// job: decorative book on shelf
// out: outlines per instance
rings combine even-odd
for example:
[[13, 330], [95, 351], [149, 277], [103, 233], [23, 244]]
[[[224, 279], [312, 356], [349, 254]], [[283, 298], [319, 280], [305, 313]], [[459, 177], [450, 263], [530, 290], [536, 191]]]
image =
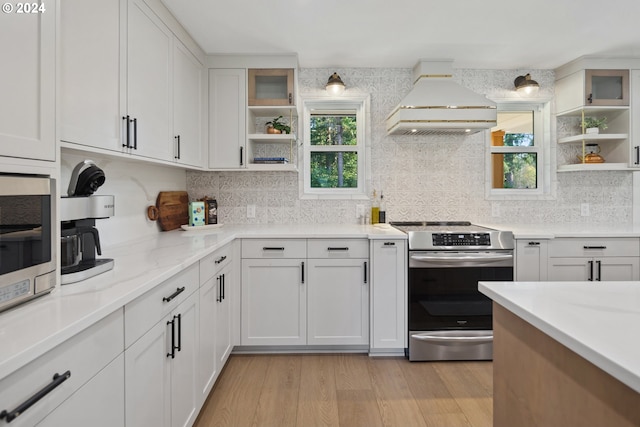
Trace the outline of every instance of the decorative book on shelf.
[[254, 164], [285, 164], [289, 162], [290, 161], [286, 158], [282, 157], [256, 157], [252, 160]]

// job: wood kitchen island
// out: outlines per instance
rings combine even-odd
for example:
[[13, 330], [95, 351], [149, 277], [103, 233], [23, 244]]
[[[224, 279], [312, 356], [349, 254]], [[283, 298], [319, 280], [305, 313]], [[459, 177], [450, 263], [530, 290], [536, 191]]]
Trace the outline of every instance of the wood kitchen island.
[[480, 282], [479, 290], [494, 301], [494, 427], [521, 426], [640, 426], [640, 334], [636, 326], [640, 323], [640, 282]]

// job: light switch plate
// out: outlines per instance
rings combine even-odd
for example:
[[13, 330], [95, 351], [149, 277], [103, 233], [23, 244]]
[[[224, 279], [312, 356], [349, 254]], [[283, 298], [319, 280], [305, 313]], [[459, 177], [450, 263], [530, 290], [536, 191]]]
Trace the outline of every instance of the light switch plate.
[[247, 218], [255, 218], [256, 214], [256, 206], [254, 205], [247, 205]]

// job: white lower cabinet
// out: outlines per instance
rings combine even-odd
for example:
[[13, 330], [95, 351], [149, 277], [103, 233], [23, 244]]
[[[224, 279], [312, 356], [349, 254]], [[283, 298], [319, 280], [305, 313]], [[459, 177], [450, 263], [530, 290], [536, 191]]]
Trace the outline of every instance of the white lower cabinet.
[[124, 354], [120, 355], [44, 419], [38, 426], [45, 427], [75, 426], [80, 427], [88, 426], [95, 427], [111, 427], [124, 425]]
[[242, 297], [241, 346], [364, 345], [369, 344], [369, 248], [367, 239], [243, 239], [242, 244]]
[[234, 295], [234, 264], [232, 260], [232, 243], [200, 261], [200, 279], [202, 283], [200, 287], [200, 334], [199, 389], [201, 403], [206, 399], [229, 356], [234, 345], [232, 329], [234, 324], [233, 317], [232, 302]]
[[[141, 318], [144, 314], [157, 312], [156, 306], [161, 307], [168, 303], [172, 308], [169, 313], [156, 320], [155, 324], [139, 338], [132, 337], [133, 342], [125, 351], [125, 367], [126, 425], [159, 427], [164, 426], [180, 427], [193, 425], [200, 406], [198, 361], [199, 325], [199, 293], [192, 291], [198, 288], [198, 269], [196, 264], [165, 282], [168, 286], [163, 297], [157, 291], [164, 288], [162, 284], [125, 306], [125, 331], [135, 329], [134, 325], [128, 325], [130, 312], [132, 321]], [[185, 289], [192, 290], [187, 295]]]
[[304, 271], [306, 258], [293, 258], [291, 259], [242, 259], [242, 286], [241, 345], [306, 345], [307, 289]]
[[516, 281], [543, 281], [547, 280], [548, 254], [548, 241], [545, 239], [525, 239], [523, 240], [516, 240], [515, 259], [515, 271], [514, 273]]
[[309, 239], [307, 243], [308, 251], [307, 340], [307, 345], [366, 345], [369, 341], [369, 288], [370, 284], [368, 239]]
[[549, 241], [548, 280], [553, 281], [623, 281], [640, 280], [640, 239], [636, 238], [559, 238]]
[[[38, 358], [0, 381], [0, 412], [5, 412], [0, 423], [18, 427], [35, 425], [52, 426], [63, 425], [73, 427], [122, 425], [124, 421], [124, 390], [122, 370], [123, 334], [123, 319], [122, 310], [118, 310]], [[45, 394], [38, 400], [34, 402], [33, 396], [41, 392]]]
[[371, 354], [385, 352], [403, 353], [407, 345], [407, 260], [406, 256], [407, 250], [406, 240], [371, 240], [371, 297], [370, 301], [371, 313], [371, 327], [370, 350]]

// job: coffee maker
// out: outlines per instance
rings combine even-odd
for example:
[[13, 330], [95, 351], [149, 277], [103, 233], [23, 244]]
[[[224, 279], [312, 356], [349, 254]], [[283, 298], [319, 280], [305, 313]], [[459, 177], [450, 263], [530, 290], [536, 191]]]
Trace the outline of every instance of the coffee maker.
[[81, 281], [112, 269], [114, 265], [113, 259], [95, 257], [102, 254], [99, 233], [95, 225], [95, 220], [114, 216], [114, 196], [93, 194], [105, 181], [104, 172], [90, 160], [86, 160], [77, 165], [73, 170], [66, 198], [62, 197], [60, 201], [61, 241], [61, 284], [67, 284]]

